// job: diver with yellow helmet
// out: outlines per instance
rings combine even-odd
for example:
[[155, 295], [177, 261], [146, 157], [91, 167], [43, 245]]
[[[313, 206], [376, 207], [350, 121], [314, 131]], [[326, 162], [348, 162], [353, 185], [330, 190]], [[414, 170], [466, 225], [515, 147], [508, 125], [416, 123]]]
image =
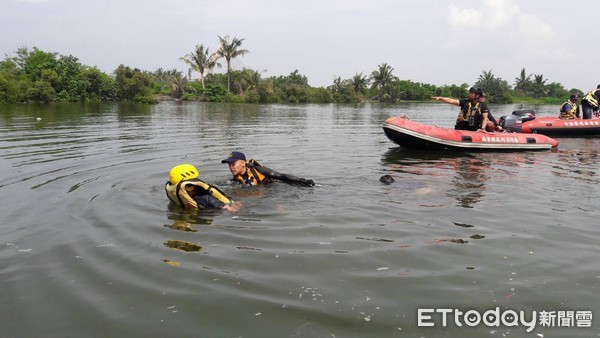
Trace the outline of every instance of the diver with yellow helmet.
[[196, 208], [201, 209], [205, 208], [214, 209], [221, 209], [233, 212], [239, 211], [241, 207], [241, 203], [235, 202], [218, 188], [198, 179], [199, 173], [197, 169], [191, 164], [182, 164], [172, 168], [169, 175], [169, 180], [165, 185], [165, 190], [168, 197], [173, 203], [185, 208]]

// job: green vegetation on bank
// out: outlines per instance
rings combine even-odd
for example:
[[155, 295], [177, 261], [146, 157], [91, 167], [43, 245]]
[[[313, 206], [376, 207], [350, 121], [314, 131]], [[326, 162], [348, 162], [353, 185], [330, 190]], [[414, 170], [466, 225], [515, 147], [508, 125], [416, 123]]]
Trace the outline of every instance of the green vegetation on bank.
[[[57, 102], [128, 101], [146, 103], [155, 103], [162, 99], [193, 100], [219, 102], [272, 103], [351, 103], [371, 101], [380, 102], [429, 101], [431, 96], [466, 97], [469, 85], [465, 83], [439, 86], [400, 79], [389, 64], [382, 63], [368, 75], [358, 73], [347, 79], [336, 77], [328, 88], [309, 86], [307, 77], [296, 70], [288, 75], [263, 78], [261, 71], [249, 69], [233, 70], [231, 60], [251, 52], [241, 47], [245, 39], [219, 37], [219, 45], [214, 53], [209, 53], [209, 49], [200, 44], [190, 53], [179, 59], [190, 67], [187, 75], [175, 69], [148, 71], [121, 65], [109, 75], [96, 68], [81, 64], [77, 58], [44, 51], [34, 47], [30, 50], [25, 47], [19, 48], [12, 57], [7, 55], [0, 63], [0, 102], [18, 103], [31, 102]], [[483, 88], [491, 103], [561, 104], [572, 93], [584, 94], [580, 89], [565, 89], [560, 83], [550, 82], [541, 74], [527, 74], [523, 68], [513, 87], [490, 71], [483, 71], [474, 85]], [[221, 68], [221, 59], [226, 62], [226, 74], [213, 73], [214, 68]]]

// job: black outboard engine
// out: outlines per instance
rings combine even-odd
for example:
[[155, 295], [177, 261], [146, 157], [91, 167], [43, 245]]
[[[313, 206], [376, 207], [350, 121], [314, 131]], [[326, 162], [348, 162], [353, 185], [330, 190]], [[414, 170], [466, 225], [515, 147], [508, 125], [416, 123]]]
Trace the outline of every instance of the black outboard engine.
[[528, 110], [513, 111], [512, 114], [513, 115], [520, 116], [522, 122], [525, 122], [536, 119], [535, 118], [535, 113], [533, 110], [530, 109]]
[[519, 132], [519, 134], [522, 130], [522, 125], [521, 116], [510, 115], [508, 116], [502, 116], [500, 119], [500, 124], [505, 131], [510, 132]]
[[511, 132], [522, 132], [522, 123], [535, 119], [535, 113], [532, 109], [527, 110], [513, 111], [512, 115], [506, 116], [502, 116], [500, 119], [500, 124], [506, 131]]

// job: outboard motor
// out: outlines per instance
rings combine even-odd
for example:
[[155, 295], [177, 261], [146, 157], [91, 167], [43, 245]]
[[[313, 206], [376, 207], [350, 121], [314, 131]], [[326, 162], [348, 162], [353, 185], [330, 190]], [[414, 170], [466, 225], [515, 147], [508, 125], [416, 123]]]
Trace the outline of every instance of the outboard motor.
[[520, 116], [512, 115], [508, 115], [510, 116], [502, 116], [500, 119], [500, 124], [505, 131], [510, 132], [521, 132], [522, 130], [522, 121]]
[[526, 110], [514, 111], [513, 110], [512, 115], [520, 116], [522, 122], [525, 122], [536, 119], [535, 118], [535, 112], [531, 109]]
[[506, 116], [502, 116], [500, 119], [500, 124], [506, 131], [511, 132], [522, 132], [522, 123], [536, 119], [535, 118], [535, 112], [531, 109], [525, 110], [513, 111], [512, 115]]

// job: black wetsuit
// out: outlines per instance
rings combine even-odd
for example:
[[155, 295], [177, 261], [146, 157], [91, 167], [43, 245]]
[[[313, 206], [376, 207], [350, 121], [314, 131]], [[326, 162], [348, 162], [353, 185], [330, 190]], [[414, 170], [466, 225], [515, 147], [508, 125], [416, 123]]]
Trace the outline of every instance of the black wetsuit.
[[215, 197], [207, 193], [199, 193], [192, 197], [197, 204], [199, 209], [205, 208], [216, 209], [222, 209], [227, 205]]
[[[253, 170], [265, 176], [264, 180], [263, 180], [257, 184], [263, 184], [272, 182], [274, 180], [279, 180], [291, 184], [297, 184], [307, 186], [315, 186], [314, 181], [288, 174], [283, 174], [262, 165], [256, 165], [254, 161], [250, 161], [247, 165], [251, 172]], [[254, 177], [250, 177], [247, 172], [240, 176], [245, 182], [241, 182], [234, 177], [233, 181], [234, 180], [239, 182], [243, 184], [248, 184], [253, 185]]]

